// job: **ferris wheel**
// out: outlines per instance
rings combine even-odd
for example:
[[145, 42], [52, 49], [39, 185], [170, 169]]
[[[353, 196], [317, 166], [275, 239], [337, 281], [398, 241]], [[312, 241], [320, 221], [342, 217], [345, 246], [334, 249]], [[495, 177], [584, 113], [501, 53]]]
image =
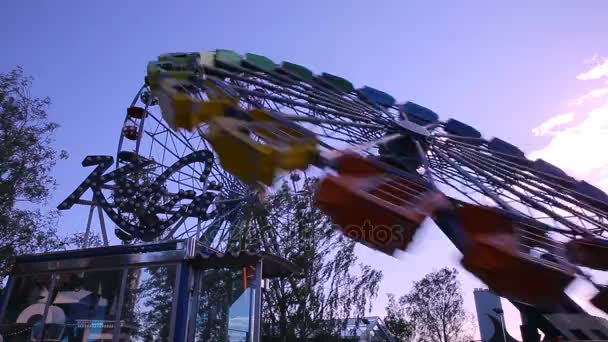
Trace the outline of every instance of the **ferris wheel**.
[[[256, 191], [248, 187], [237, 178], [226, 171], [220, 166], [209, 144], [204, 137], [203, 127], [191, 132], [172, 130], [164, 119], [156, 98], [152, 96], [149, 85], [144, 85], [136, 95], [131, 105], [127, 110], [119, 140], [115, 165], [117, 169], [127, 167], [135, 161], [144, 160], [148, 162], [147, 166], [122, 180], [137, 184], [143, 195], [141, 207], [152, 208], [145, 216], [137, 213], [137, 203], [126, 191], [122, 195], [114, 193], [117, 213], [126, 224], [117, 224], [116, 232], [122, 240], [164, 240], [196, 237], [210, 246], [219, 249], [225, 249], [227, 242], [236, 238], [237, 232], [227, 230], [234, 230], [241, 206], [256, 195]], [[150, 216], [166, 224], [160, 229], [150, 232], [150, 225], [145, 219]], [[154, 183], [158, 184], [156, 188], [149, 186]], [[146, 188], [151, 190], [145, 193]]]
[[[563, 295], [563, 291], [577, 275], [592, 281], [583, 269], [608, 270], [608, 195], [587, 182], [569, 177], [564, 171], [544, 160], [528, 160], [520, 148], [499, 138], [486, 138], [471, 125], [452, 118], [444, 119], [430, 109], [412, 102], [398, 103], [390, 94], [368, 86], [357, 88], [346, 79], [329, 73], [316, 74], [304, 66], [289, 62], [276, 63], [266, 57], [249, 53], [241, 55], [228, 49], [195, 53], [166, 53], [148, 64], [146, 81], [127, 110], [118, 145], [114, 171], [106, 174], [98, 193], [122, 240], [172, 239], [195, 236], [214, 248], [224, 249], [243, 232], [238, 223], [242, 208], [285, 172], [312, 170], [321, 180], [315, 196], [317, 204], [347, 236], [390, 255], [397, 249], [405, 250], [423, 219], [429, 216], [464, 254], [462, 265], [499, 294], [522, 304], [542, 306]], [[608, 294], [600, 292], [593, 304], [607, 310]], [[525, 281], [526, 288], [516, 285]]]

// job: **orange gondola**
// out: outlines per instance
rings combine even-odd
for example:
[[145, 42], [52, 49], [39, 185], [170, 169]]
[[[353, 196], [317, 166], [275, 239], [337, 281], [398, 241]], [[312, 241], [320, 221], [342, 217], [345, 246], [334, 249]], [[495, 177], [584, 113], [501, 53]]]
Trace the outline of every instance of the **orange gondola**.
[[351, 154], [338, 158], [337, 170], [341, 175], [325, 177], [320, 183], [315, 198], [316, 205], [331, 217], [333, 223], [346, 235], [359, 242], [390, 255], [397, 249], [405, 250], [412, 240], [422, 221], [438, 208], [449, 206], [447, 198], [440, 193], [429, 190], [426, 186], [397, 175], [383, 172], [382, 167], [364, 158]]
[[567, 256], [571, 262], [597, 270], [608, 271], [608, 241], [604, 239], [594, 238], [584, 238], [582, 239], [577, 239], [569, 241], [566, 245]]
[[[562, 295], [565, 289], [575, 277], [575, 267], [555, 256], [551, 258], [534, 256], [531, 252], [544, 244], [549, 253], [554, 242], [549, 242], [531, 223], [493, 208], [471, 205], [463, 205], [457, 209], [463, 230], [469, 238], [470, 243], [464, 252], [462, 263], [465, 268], [474, 274], [496, 293], [507, 298], [533, 305], [548, 303], [553, 299]], [[538, 234], [535, 244], [525, 243], [531, 239], [526, 234]]]
[[[520, 216], [517, 216], [492, 208], [467, 204], [461, 204], [456, 210], [462, 225], [462, 229], [466, 232], [470, 241], [485, 234], [503, 234], [515, 236], [518, 231], [520, 234], [519, 238], [521, 242], [518, 247], [521, 251], [528, 253], [534, 247], [542, 248], [546, 247], [548, 239], [546, 233], [551, 228], [537, 221]], [[513, 224], [514, 220], [518, 222], [518, 227], [523, 229], [517, 229]]]

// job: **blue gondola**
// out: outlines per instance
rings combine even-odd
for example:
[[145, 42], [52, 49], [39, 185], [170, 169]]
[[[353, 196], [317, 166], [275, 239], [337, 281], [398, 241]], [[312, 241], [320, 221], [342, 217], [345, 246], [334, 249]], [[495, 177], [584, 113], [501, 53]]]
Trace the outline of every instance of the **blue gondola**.
[[364, 101], [369, 102], [373, 104], [377, 104], [384, 107], [392, 107], [395, 103], [395, 98], [388, 94], [384, 92], [371, 87], [366, 86], [357, 90], [357, 95]]
[[556, 166], [542, 159], [538, 159], [533, 162], [533, 168], [536, 170], [546, 174], [561, 178], [568, 181], [574, 181], [573, 177], [568, 176], [567, 173], [562, 170]]
[[608, 205], [608, 196], [605, 192], [598, 188], [584, 181], [579, 181], [574, 185], [574, 190], [581, 194], [585, 195], [593, 199], [606, 205]]
[[518, 147], [498, 138], [492, 138], [488, 144], [488, 149], [494, 152], [505, 154], [520, 158], [525, 158], [525, 154]]
[[412, 102], [407, 102], [399, 106], [399, 110], [402, 115], [406, 115], [409, 120], [413, 122], [418, 124], [423, 125], [433, 124], [438, 122], [439, 118], [438, 114], [427, 108]]
[[481, 138], [482, 136], [480, 132], [474, 128], [464, 123], [454, 119], [449, 119], [444, 127], [445, 131], [450, 134], [466, 138], [473, 138], [471, 139], [463, 139], [469, 144], [478, 145], [482, 142]]

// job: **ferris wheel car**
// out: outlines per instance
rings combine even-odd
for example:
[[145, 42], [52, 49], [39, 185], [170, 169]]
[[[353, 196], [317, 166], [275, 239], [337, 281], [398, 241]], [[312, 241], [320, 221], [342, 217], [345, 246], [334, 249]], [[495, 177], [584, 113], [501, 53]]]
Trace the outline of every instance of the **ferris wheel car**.
[[322, 73], [321, 75], [316, 77], [316, 78], [321, 84], [329, 87], [335, 90], [341, 91], [345, 93], [350, 93], [354, 91], [354, 87], [352, 83], [344, 78], [332, 74], [326, 73]]
[[139, 135], [138, 128], [135, 126], [129, 125], [123, 128], [123, 134], [127, 139], [132, 140], [137, 140]]
[[190, 66], [179, 64], [170, 60], [164, 61], [152, 61], [148, 63], [146, 80], [152, 90], [155, 90], [159, 85], [161, 78], [166, 77], [187, 81], [192, 79], [195, 75], [194, 71]]
[[540, 172], [538, 175], [539, 177], [554, 181], [563, 185], [569, 185], [576, 181], [571, 177], [568, 174], [558, 167], [542, 159], [536, 159], [532, 164], [532, 168], [536, 171]]
[[488, 142], [487, 146], [490, 151], [496, 156], [501, 158], [505, 158], [509, 160], [520, 159], [525, 159], [525, 155], [523, 151], [522, 151], [517, 147], [501, 139], [494, 137]]
[[417, 104], [413, 102], [407, 102], [399, 106], [399, 111], [401, 115], [405, 115], [409, 120], [415, 123], [423, 126], [437, 123], [439, 119], [439, 115], [433, 111], [427, 108]]
[[385, 172], [379, 163], [370, 158], [366, 158], [352, 152], [345, 152], [338, 156], [333, 162], [332, 166], [342, 175], [357, 177], [373, 176], [381, 174]]
[[[529, 222], [518, 222], [517, 218], [492, 208], [472, 205], [458, 207], [457, 212], [467, 237], [468, 244], [461, 262], [464, 267], [479, 278], [496, 293], [507, 298], [533, 305], [540, 305], [550, 303], [552, 299], [563, 294], [565, 289], [575, 277], [574, 267], [554, 256], [548, 257], [538, 257], [531, 254], [533, 248], [543, 247], [549, 249], [553, 247], [543, 243], [544, 235], [539, 235], [534, 244], [530, 244], [528, 239], [522, 233], [528, 229]], [[536, 229], [534, 233], [539, 234]]]
[[196, 61], [199, 57], [199, 53], [187, 53], [180, 52], [176, 53], [168, 53], [158, 56], [158, 61], [169, 61], [175, 63], [179, 65], [195, 65]]
[[218, 154], [223, 166], [248, 184], [254, 184], [258, 181], [268, 185], [272, 184], [275, 176], [279, 169], [286, 170], [306, 169], [317, 157], [318, 153], [316, 136], [300, 127], [286, 122], [277, 115], [261, 110], [251, 110], [250, 113], [252, 121], [247, 121], [230, 118], [216, 118], [210, 122], [210, 129], [207, 137]]
[[566, 243], [566, 250], [569, 260], [577, 264], [594, 269], [599, 270], [608, 271], [608, 240], [596, 238], [583, 238], [581, 239], [575, 239]]
[[422, 159], [417, 150], [413, 139], [409, 136], [401, 136], [384, 143], [379, 146], [379, 153], [382, 159], [389, 164], [394, 166], [414, 173], [422, 164]]
[[372, 104], [376, 104], [385, 107], [392, 107], [395, 103], [395, 98], [390, 95], [389, 94], [371, 87], [366, 86], [357, 90], [357, 93], [360, 98], [365, 101]]
[[401, 179], [394, 176], [380, 175], [369, 177], [335, 176], [327, 176], [321, 182], [315, 198], [316, 205], [324, 212], [331, 217], [332, 222], [347, 236], [358, 242], [362, 243], [392, 256], [396, 249], [406, 250], [423, 220], [430, 215], [442, 203], [448, 202], [441, 194], [432, 192], [422, 192], [418, 193]]
[[[462, 263], [467, 270], [474, 274], [498, 295], [531, 305], [540, 305], [551, 304], [557, 298], [564, 295], [564, 291], [575, 278], [574, 268], [562, 265], [540, 258], [533, 257], [515, 249], [516, 242], [508, 242], [513, 240], [512, 235], [491, 235], [489, 236], [481, 236], [474, 243], [474, 248], [463, 258]], [[494, 261], [493, 263], [485, 262], [484, 267], [480, 266], [479, 257]]]
[[608, 287], [604, 286], [599, 291], [591, 300], [592, 304], [599, 309], [600, 309], [606, 313], [608, 313]]
[[215, 64], [219, 66], [225, 67], [229, 69], [236, 70], [240, 69], [242, 61], [242, 57], [237, 53], [231, 50], [219, 49], [215, 53]]
[[574, 190], [577, 192], [576, 197], [584, 202], [587, 202], [604, 208], [608, 208], [608, 196], [605, 192], [598, 188], [584, 181], [578, 181], [574, 186]]
[[282, 62], [280, 66], [277, 70], [279, 72], [287, 75], [293, 78], [309, 83], [313, 82], [314, 78], [314, 73], [307, 68], [301, 65], [293, 63], [287, 62]]
[[462, 137], [467, 144], [478, 145], [482, 142], [481, 138], [482, 136], [480, 132], [471, 126], [460, 121], [453, 119], [449, 119], [446, 123], [444, 127], [445, 131], [451, 134], [458, 136], [454, 139], [462, 140], [457, 137]]
[[277, 65], [270, 59], [264, 56], [250, 53], [245, 53], [245, 59], [243, 59], [242, 64], [243, 66], [264, 72], [273, 72], [277, 69]]
[[421, 184], [400, 176], [387, 173], [381, 166], [361, 157], [349, 154], [339, 158], [337, 168], [341, 175], [322, 178], [315, 196], [315, 204], [326, 213], [345, 235], [354, 240], [391, 256], [397, 249], [406, 250], [423, 220], [439, 209], [449, 207], [450, 203], [443, 194], [431, 190]]
[[189, 93], [193, 86], [192, 84], [172, 79], [162, 79], [159, 83], [159, 87], [154, 93], [158, 100], [161, 108], [163, 117], [170, 127], [175, 130], [181, 128], [191, 131], [203, 122], [207, 122], [213, 118], [224, 114], [228, 107], [232, 105], [231, 101], [225, 99], [205, 101], [195, 98]]
[[132, 106], [127, 108], [127, 115], [132, 118], [137, 119], [141, 119], [145, 117], [146, 113], [144, 108], [135, 106]]

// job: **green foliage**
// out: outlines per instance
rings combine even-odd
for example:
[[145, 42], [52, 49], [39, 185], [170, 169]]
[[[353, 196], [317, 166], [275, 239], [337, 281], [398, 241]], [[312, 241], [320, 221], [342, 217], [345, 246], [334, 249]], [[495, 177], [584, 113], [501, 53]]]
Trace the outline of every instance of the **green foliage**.
[[138, 329], [139, 335], [143, 341], [165, 341], [169, 335], [171, 311], [172, 307], [175, 278], [175, 267], [164, 267], [151, 267], [146, 270], [151, 274], [149, 278], [143, 281], [136, 296], [143, 299], [143, 305], [147, 310], [141, 313], [138, 318], [138, 323], [142, 326]]
[[451, 268], [442, 268], [441, 270], [427, 274], [424, 278], [414, 283], [412, 290], [397, 300], [390, 294], [385, 323], [390, 330], [403, 341], [434, 342], [453, 342], [468, 341], [472, 339], [468, 332], [470, 317], [464, 309], [462, 291], [458, 276], [458, 270]]
[[213, 269], [207, 270], [203, 273], [203, 279], [205, 279], [201, 284], [201, 290], [199, 296], [199, 303], [197, 320], [196, 341], [228, 341], [230, 306], [244, 293], [243, 282], [243, 274], [239, 271], [223, 269]]
[[127, 286], [123, 308], [122, 319], [127, 327], [132, 327], [137, 341], [143, 341], [158, 342], [167, 340], [170, 332], [170, 322], [174, 288], [176, 273], [176, 267], [172, 266], [152, 266], [144, 269], [133, 269], [129, 271], [127, 278]]
[[400, 341], [409, 341], [414, 337], [415, 329], [414, 323], [406, 317], [405, 302], [403, 297], [396, 301], [394, 294], [388, 294], [389, 302], [386, 308], [387, 313], [384, 319], [384, 322], [388, 330], [392, 333], [394, 337]]
[[49, 172], [59, 159], [64, 159], [68, 155], [63, 151], [57, 151], [51, 146], [53, 142], [53, 134], [58, 127], [56, 123], [48, 122], [47, 113], [50, 102], [49, 98], [37, 98], [32, 96], [30, 92], [32, 81], [30, 77], [25, 76], [21, 68], [17, 68], [7, 73], [0, 73], [0, 280], [11, 270], [8, 264], [11, 256], [15, 254], [39, 252], [44, 252], [62, 247], [66, 244], [59, 238], [55, 229], [57, 212], [45, 213], [31, 208], [35, 205], [44, 203], [55, 186], [55, 181]]
[[255, 241], [269, 252], [284, 257], [302, 268], [302, 274], [291, 277], [271, 280], [265, 292], [263, 307], [264, 335], [298, 338], [317, 336], [337, 336], [347, 317], [362, 317], [371, 306], [372, 301], [377, 294], [382, 273], [367, 266], [360, 264], [354, 252], [355, 243], [332, 228], [329, 219], [313, 205], [312, 195], [315, 185], [315, 180], [285, 182], [272, 194], [260, 201], [251, 211], [249, 226], [250, 240]]
[[[85, 232], [77, 232], [68, 237], [64, 239], [65, 244], [68, 249], [79, 249], [86, 245], [87, 248], [101, 247], [103, 244], [102, 240], [98, 233], [91, 230], [89, 233], [88, 238]], [[85, 240], [88, 242], [85, 244]]]

